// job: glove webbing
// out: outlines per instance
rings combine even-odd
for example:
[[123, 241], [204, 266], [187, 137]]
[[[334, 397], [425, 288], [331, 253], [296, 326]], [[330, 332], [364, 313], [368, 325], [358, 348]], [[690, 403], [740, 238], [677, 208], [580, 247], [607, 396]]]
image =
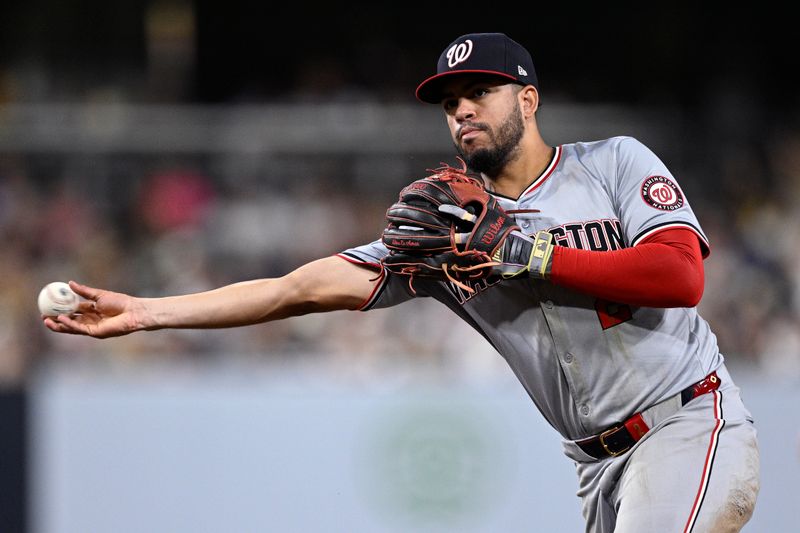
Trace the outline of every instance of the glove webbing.
[[[448, 280], [457, 286], [470, 293], [474, 293], [475, 290], [458, 279], [451, 272], [456, 274], [476, 271], [481, 269], [490, 268], [500, 265], [500, 263], [495, 261], [486, 262], [466, 267], [462, 267], [458, 265], [449, 266], [446, 262], [441, 265], [442, 270]], [[413, 286], [414, 277], [423, 271], [419, 266], [409, 266], [402, 269], [401, 273], [408, 276], [408, 283], [409, 289], [414, 296], [418, 293]]]

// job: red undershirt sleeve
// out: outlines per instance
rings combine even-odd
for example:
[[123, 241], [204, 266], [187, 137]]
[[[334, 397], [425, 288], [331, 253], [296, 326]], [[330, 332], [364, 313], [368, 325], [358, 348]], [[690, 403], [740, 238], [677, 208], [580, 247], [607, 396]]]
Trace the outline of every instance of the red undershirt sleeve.
[[696, 234], [687, 229], [669, 229], [655, 233], [634, 247], [612, 251], [592, 251], [555, 246], [551, 271], [552, 283], [615, 302], [648, 307], [694, 307], [700, 302], [704, 287], [704, 269], [700, 243]]

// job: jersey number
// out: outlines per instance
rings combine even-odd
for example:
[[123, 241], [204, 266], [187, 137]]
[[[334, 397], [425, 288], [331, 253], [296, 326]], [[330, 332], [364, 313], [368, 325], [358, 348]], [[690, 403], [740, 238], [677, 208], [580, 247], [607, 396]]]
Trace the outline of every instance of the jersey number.
[[632, 319], [632, 311], [629, 305], [625, 304], [621, 304], [598, 298], [595, 302], [595, 307], [602, 329], [605, 330]]

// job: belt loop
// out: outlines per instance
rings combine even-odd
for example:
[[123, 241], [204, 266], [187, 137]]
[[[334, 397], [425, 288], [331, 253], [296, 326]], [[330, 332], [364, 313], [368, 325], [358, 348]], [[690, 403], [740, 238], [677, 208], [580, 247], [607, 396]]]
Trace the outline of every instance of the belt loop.
[[718, 389], [722, 382], [715, 371], [708, 375], [702, 380], [688, 387], [681, 392], [682, 405], [685, 405], [698, 396], [705, 394]]
[[641, 439], [650, 429], [644, 420], [641, 413], [637, 413], [629, 418], [624, 424], [633, 438], [637, 441]]

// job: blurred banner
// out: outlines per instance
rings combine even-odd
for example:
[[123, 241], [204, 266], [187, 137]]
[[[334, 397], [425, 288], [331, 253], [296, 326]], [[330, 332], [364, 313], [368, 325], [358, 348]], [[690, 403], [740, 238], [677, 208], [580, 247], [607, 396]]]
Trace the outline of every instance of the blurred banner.
[[[380, 378], [358, 383], [343, 381], [325, 370], [282, 366], [200, 368], [165, 364], [121, 374], [62, 363], [39, 374], [33, 389], [32, 527], [36, 533], [245, 532], [454, 532], [467, 533], [583, 531], [572, 463], [561, 454], [559, 436], [547, 426], [510, 372], [479, 381], [433, 380], [400, 365]], [[733, 369], [760, 431], [762, 451], [762, 490], [755, 514], [745, 531], [790, 532], [800, 519], [795, 491], [790, 490], [800, 474], [800, 390]]]

